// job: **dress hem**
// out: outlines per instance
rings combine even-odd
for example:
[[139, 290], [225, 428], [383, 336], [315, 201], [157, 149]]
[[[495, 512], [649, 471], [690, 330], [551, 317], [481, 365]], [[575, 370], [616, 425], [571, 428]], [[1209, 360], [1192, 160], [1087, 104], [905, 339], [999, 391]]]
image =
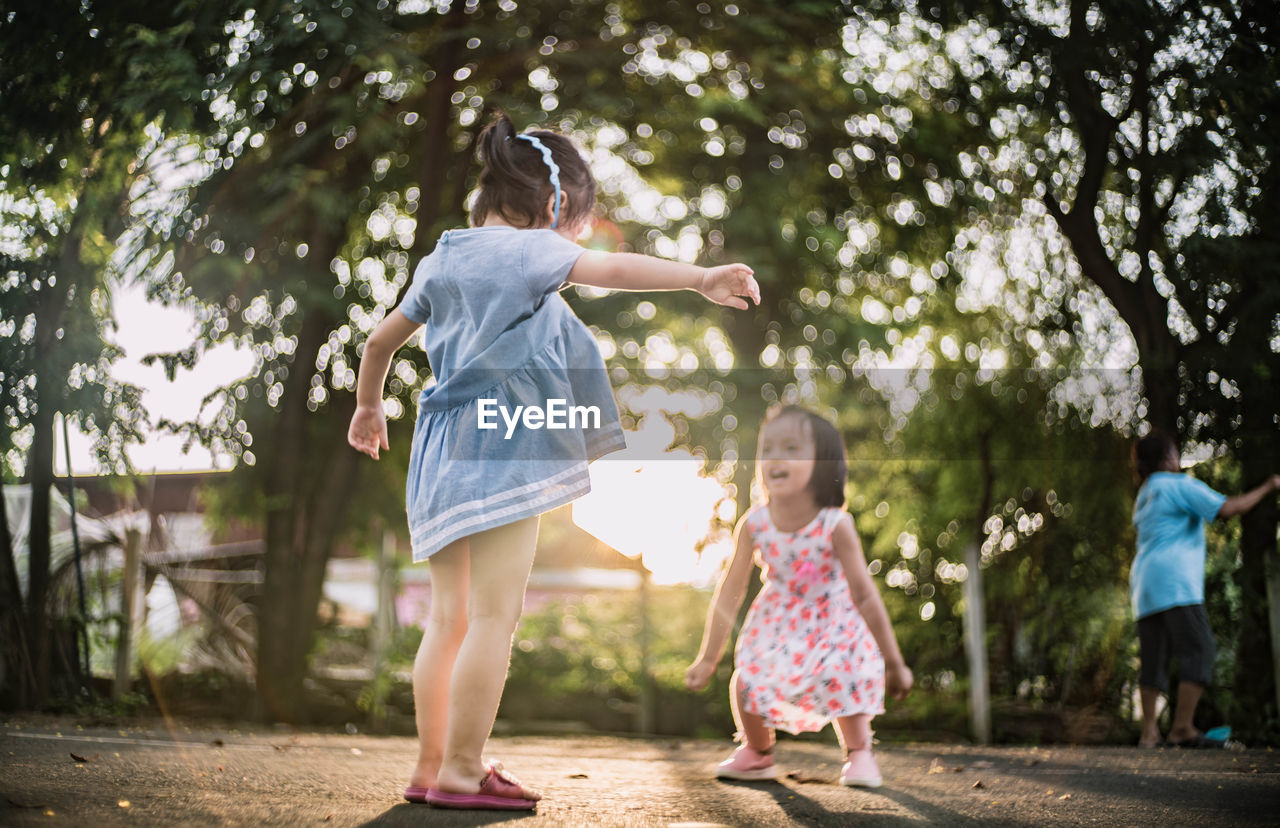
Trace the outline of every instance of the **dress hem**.
[[565, 483], [552, 484], [537, 497], [522, 499], [511, 505], [486, 515], [482, 510], [423, 538], [414, 538], [412, 542], [413, 563], [422, 563], [446, 546], [461, 538], [543, 513], [587, 494], [591, 489], [589, 476], [583, 463], [580, 475]]
[[[570, 502], [590, 492], [591, 486], [587, 462], [583, 461], [566, 470], [534, 483], [496, 494], [461, 509], [454, 519], [427, 531], [411, 529], [412, 558], [414, 563], [424, 562], [441, 549], [460, 538], [540, 514]], [[626, 448], [625, 436], [620, 428], [615, 428], [600, 445], [593, 447], [588, 456], [592, 461], [610, 453]], [[492, 508], [495, 502], [517, 498], [521, 498], [496, 510]], [[537, 493], [524, 497], [519, 496], [531, 490]], [[428, 527], [440, 520], [436, 518], [427, 522]]]
[[828, 724], [832, 724], [836, 719], [850, 716], [865, 715], [876, 716], [884, 713], [885, 708], [881, 707], [877, 710], [859, 710], [840, 713], [824, 717], [816, 727], [796, 727], [791, 724], [778, 721], [771, 721], [767, 716], [749, 711], [744, 711], [761, 717], [767, 727], [786, 732], [793, 735], [798, 735], [808, 732], [818, 732], [824, 729]]

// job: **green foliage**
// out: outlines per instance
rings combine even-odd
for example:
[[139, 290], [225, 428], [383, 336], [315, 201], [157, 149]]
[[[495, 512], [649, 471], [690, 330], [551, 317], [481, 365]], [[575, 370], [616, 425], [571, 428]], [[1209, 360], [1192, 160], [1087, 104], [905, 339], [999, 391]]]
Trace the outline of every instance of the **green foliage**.
[[152, 637], [145, 629], [139, 630], [137, 645], [138, 658], [148, 674], [161, 676], [176, 672], [184, 662], [191, 649], [204, 633], [198, 626], [192, 625], [181, 628], [176, 634], [159, 638]]
[[976, 575], [965, 568], [965, 546], [979, 545], [986, 610], [992, 690], [996, 696], [1029, 696], [1060, 704], [1098, 704], [1117, 711], [1124, 703], [1123, 683], [1132, 677], [1128, 664], [1113, 657], [1130, 633], [1127, 617], [1127, 565], [1132, 555], [1128, 516], [1130, 489], [1126, 441], [1119, 435], [1071, 420], [1046, 422], [1045, 407], [1050, 383], [1043, 374], [1012, 370], [980, 374], [976, 384], [969, 373], [934, 371], [934, 383], [900, 433], [904, 458], [877, 466], [877, 477], [856, 479], [853, 509], [873, 571], [884, 576], [886, 600], [904, 651], [926, 687], [943, 675], [965, 674], [962, 580]]
[[[124, 106], [118, 94], [130, 89], [129, 60], [118, 47], [132, 32], [156, 24], [165, 16], [149, 3], [113, 4], [108, 8], [76, 3], [41, 4], [21, 3], [0, 20], [0, 97], [0, 129], [7, 137], [0, 149], [0, 356], [0, 462], [9, 473], [26, 465], [18, 451], [31, 443], [30, 431], [42, 406], [46, 424], [57, 409], [69, 413], [92, 438], [103, 467], [120, 470], [125, 464], [123, 446], [137, 439], [144, 420], [138, 388], [112, 379], [108, 370], [121, 353], [103, 336], [112, 326], [108, 281], [116, 238], [124, 227], [121, 218], [135, 172], [134, 157], [153, 112]], [[50, 13], [59, 16], [59, 26], [47, 26]]]
[[[801, 401], [834, 417], [848, 440], [852, 465], [850, 504], [905, 650], [943, 709], [962, 675], [958, 564], [966, 543], [982, 544], [994, 683], [1004, 697], [1121, 709], [1133, 664], [1123, 588], [1132, 547], [1123, 434], [1171, 402], [1153, 397], [1167, 378], [1186, 431], [1244, 464], [1274, 465], [1277, 290], [1275, 240], [1265, 231], [1275, 196], [1275, 96], [1274, 35], [1236, 3], [1208, 3], [1158, 14], [1144, 4], [870, 3], [637, 3], [600, 0], [433, 4], [412, 13], [395, 4], [300, 0], [250, 4], [55, 4], [61, 25], [45, 26], [46, 8], [23, 3], [0, 21], [0, 132], [13, 139], [0, 146], [0, 452], [11, 475], [35, 411], [67, 408], [96, 436], [105, 465], [121, 468], [124, 447], [145, 421], [137, 390], [110, 381], [108, 276], [118, 264], [160, 300], [194, 308], [200, 330], [191, 346], [153, 357], [171, 377], [220, 344], [252, 349], [253, 371], [209, 396], [194, 421], [161, 425], [238, 460], [236, 478], [212, 504], [216, 520], [247, 516], [270, 524], [266, 609], [298, 601], [298, 574], [318, 572], [338, 538], [361, 542], [403, 522], [401, 494], [415, 397], [431, 370], [417, 346], [398, 353], [387, 387], [392, 449], [379, 465], [355, 465], [343, 440], [360, 351], [442, 229], [464, 223], [476, 135], [492, 109], [576, 136], [600, 175], [603, 226], [591, 245], [754, 266], [765, 302], [742, 314], [711, 307], [694, 295], [570, 294], [575, 310], [596, 329], [624, 404], [651, 384], [701, 394], [701, 404], [672, 413], [678, 441], [692, 446], [746, 504], [756, 430], [766, 404]], [[596, 699], [625, 720], [639, 696], [635, 608], [624, 602], [536, 612], [513, 664], [513, 700]], [[652, 660], [660, 696], [675, 698], [702, 611], [660, 591]], [[1255, 602], [1240, 590], [1230, 530], [1211, 560], [1211, 611], [1219, 631], [1240, 623]], [[308, 653], [306, 600], [290, 621], [267, 629], [300, 632], [288, 649]], [[1134, 358], [1141, 361], [1148, 401], [1138, 395]]]

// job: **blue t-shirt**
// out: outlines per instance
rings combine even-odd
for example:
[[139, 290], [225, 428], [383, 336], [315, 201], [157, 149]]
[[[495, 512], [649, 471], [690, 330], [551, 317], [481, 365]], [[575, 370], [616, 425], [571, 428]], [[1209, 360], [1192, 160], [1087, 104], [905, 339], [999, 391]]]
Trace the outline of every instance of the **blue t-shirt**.
[[1205, 523], [1214, 520], [1227, 497], [1186, 474], [1156, 471], [1140, 486], [1134, 506], [1133, 521], [1137, 531], [1137, 551], [1131, 570], [1131, 599], [1135, 618], [1140, 618], [1175, 607], [1204, 603], [1205, 547]]
[[398, 309], [409, 319], [425, 325], [423, 343], [436, 383], [425, 389], [419, 404], [440, 408], [467, 401], [527, 362], [572, 314], [557, 293], [584, 248], [547, 229], [525, 230], [502, 226], [448, 230], [441, 237], [435, 250], [421, 261]]

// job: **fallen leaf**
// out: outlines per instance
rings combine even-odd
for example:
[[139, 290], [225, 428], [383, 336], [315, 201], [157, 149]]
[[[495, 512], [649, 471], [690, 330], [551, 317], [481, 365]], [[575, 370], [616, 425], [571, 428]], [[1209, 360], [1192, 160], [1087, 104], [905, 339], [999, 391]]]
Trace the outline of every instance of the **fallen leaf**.
[[986, 787], [980, 778], [973, 783], [971, 787], [974, 789], [983, 789]]
[[1071, 794], [1067, 793], [1067, 794], [1060, 795], [1059, 800], [1068, 800], [1072, 798]]
[[286, 745], [272, 744], [273, 748], [277, 751], [283, 752], [288, 750], [293, 745]]
[[333, 813], [329, 813], [324, 819], [325, 822], [329, 822], [333, 820], [334, 816], [334, 814]]
[[819, 777], [806, 775], [798, 771], [791, 771], [786, 774], [787, 778], [802, 784], [824, 784], [827, 780]]
[[964, 770], [964, 766], [963, 765], [959, 765], [952, 768], [953, 772], [958, 773], [962, 772]]
[[210, 743], [211, 746], [220, 747], [224, 746], [225, 744], [224, 740], [220, 738], [214, 738]]
[[927, 772], [929, 774], [943, 773], [945, 770], [943, 764], [939, 758], [934, 758]]
[[91, 756], [87, 757], [79, 755], [70, 751], [69, 755], [76, 763], [87, 763], [96, 760], [101, 754], [95, 754]]
[[129, 808], [131, 804], [129, 800], [122, 800], [124, 799], [118, 801], [118, 806], [121, 808]]
[[351, 754], [354, 755], [358, 756], [362, 754], [362, 751], [358, 748], [351, 748]]
[[569, 774], [567, 778], [574, 779], [584, 779], [589, 778], [588, 774], [584, 772], [577, 772]]

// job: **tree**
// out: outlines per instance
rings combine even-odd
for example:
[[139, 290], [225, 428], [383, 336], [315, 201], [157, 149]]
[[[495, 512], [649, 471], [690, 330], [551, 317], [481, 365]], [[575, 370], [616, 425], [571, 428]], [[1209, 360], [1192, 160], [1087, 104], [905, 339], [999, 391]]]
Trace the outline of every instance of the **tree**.
[[[727, 339], [749, 367], [768, 346], [785, 352], [771, 396], [787, 395], [788, 365], [819, 363], [801, 355], [819, 346], [826, 362], [849, 366], [844, 337], [878, 335], [847, 311], [855, 254], [846, 237], [850, 221], [879, 222], [876, 208], [844, 207], [863, 193], [845, 177], [866, 169], [865, 192], [898, 187], [881, 170], [901, 166], [891, 154], [872, 166], [848, 153], [848, 109], [867, 92], [839, 82], [842, 14], [827, 4], [744, 4], [735, 10], [668, 4], [659, 14], [643, 8], [566, 2], [525, 7], [453, 4], [413, 14], [316, 3], [259, 6], [233, 12], [227, 43], [207, 45], [221, 65], [211, 82], [192, 77], [218, 114], [218, 127], [206, 137], [177, 138], [153, 159], [158, 166], [181, 151], [196, 159], [198, 181], [178, 208], [153, 217], [151, 255], [171, 250], [173, 266], [152, 269], [154, 294], [169, 301], [200, 303], [204, 330], [193, 350], [164, 357], [170, 369], [192, 364], [207, 346], [230, 339], [252, 347], [260, 360], [253, 375], [212, 396], [200, 424], [170, 425], [242, 459], [252, 493], [245, 504], [266, 517], [268, 556], [262, 620], [259, 685], [278, 716], [295, 716], [323, 567], [356, 483], [354, 457], [342, 440], [360, 344], [409, 280], [411, 258], [426, 253], [441, 228], [462, 222], [464, 198], [475, 177], [471, 145], [489, 110], [503, 107], [521, 124], [548, 123], [579, 135], [603, 169], [606, 209], [634, 234], [633, 246], [670, 255], [677, 240], [631, 230], [655, 222], [676, 238], [693, 239], [711, 260], [731, 256], [754, 261], [770, 283], [771, 306], [760, 316], [727, 317], [708, 334], [705, 304], [677, 296], [655, 326]], [[758, 422], [769, 377], [751, 368], [735, 378], [709, 368], [685, 381], [713, 380], [747, 425]], [[420, 352], [408, 348], [393, 367], [391, 413], [412, 408], [411, 395], [428, 368]], [[635, 298], [622, 296], [574, 303], [603, 328], [636, 326]], [[784, 342], [787, 323], [816, 318], [830, 305], [843, 314], [817, 345]], [[635, 212], [637, 169], [667, 191], [667, 215]], [[896, 283], [918, 274], [889, 264], [892, 252], [868, 241], [866, 248]], [[619, 357], [641, 366], [650, 354], [627, 335]], [[895, 225], [904, 244], [927, 221], [912, 214]], [[888, 151], [898, 133], [887, 129], [865, 140]], [[736, 427], [718, 416], [714, 445]], [[797, 288], [812, 283], [801, 306], [790, 297]]]
[[[346, 425], [354, 406], [352, 361], [343, 352], [354, 331], [370, 330], [374, 321], [361, 303], [343, 299], [348, 284], [363, 297], [395, 291], [396, 284], [362, 270], [355, 285], [343, 259], [353, 245], [368, 242], [364, 227], [375, 204], [388, 197], [378, 183], [402, 155], [411, 132], [390, 76], [419, 69], [384, 2], [376, 12], [341, 3], [267, 3], [227, 8], [226, 36], [195, 45], [211, 55], [217, 71], [178, 79], [209, 109], [210, 129], [168, 134], [148, 159], [157, 191], [172, 186], [166, 177], [184, 177], [193, 183], [176, 202], [158, 198], [145, 220], [149, 231], [134, 250], [135, 267], [146, 267], [152, 297], [195, 307], [201, 330], [196, 342], [183, 353], [156, 356], [170, 372], [195, 365], [202, 353], [220, 342], [234, 342], [253, 351], [257, 361], [252, 374], [210, 394], [196, 423], [161, 423], [240, 460], [235, 485], [240, 510], [262, 520], [266, 540], [265, 583], [257, 604], [257, 684], [269, 716], [294, 722], [304, 717], [303, 683], [329, 553], [345, 527], [346, 507], [360, 492], [356, 455], [345, 444]], [[406, 254], [394, 243], [383, 252], [393, 260]], [[412, 371], [412, 359], [397, 363], [398, 372]]]
[[[988, 656], [991, 695], [1005, 704], [1018, 698], [1051, 705], [1056, 709], [1088, 706], [1119, 714], [1126, 703], [1123, 685], [1134, 677], [1126, 659], [1116, 659], [1117, 645], [1127, 637], [1126, 549], [1131, 542], [1128, 457], [1125, 436], [1111, 425], [1091, 426], [1092, 393], [1073, 399], [1063, 388], [1075, 355], [1067, 348], [1020, 336], [999, 347], [1005, 361], [997, 368], [978, 365], [982, 335], [999, 329], [1004, 307], [953, 319], [936, 352], [931, 380], [899, 434], [901, 457], [917, 493], [915, 508], [895, 522], [902, 534], [883, 534], [879, 556], [888, 568], [898, 547], [902, 559], [891, 567], [886, 582], [914, 598], [912, 609], [931, 621], [909, 633], [919, 649], [922, 673], [936, 676], [946, 668], [960, 672], [957, 618], [970, 612], [971, 592], [960, 598], [961, 586], [976, 581], [986, 604], [984, 650]], [[1052, 370], [1035, 367], [1049, 353], [1056, 364]], [[1016, 733], [1016, 724], [997, 722], [997, 732]]]
[[[1074, 255], [1080, 274], [1105, 296], [1131, 334], [1146, 397], [1142, 418], [1153, 425], [1240, 456], [1247, 486], [1275, 470], [1280, 454], [1274, 426], [1280, 413], [1272, 386], [1277, 366], [1273, 321], [1280, 307], [1273, 241], [1264, 230], [1274, 177], [1276, 88], [1256, 79], [1277, 77], [1276, 41], [1260, 3], [1095, 3], [1074, 1], [1054, 8], [975, 1], [920, 9], [913, 3], [894, 4], [936, 23], [959, 47], [949, 99], [958, 102], [957, 114], [988, 134], [976, 144], [963, 147], [967, 177], [995, 209], [1017, 214], [1040, 211], [1052, 218]], [[1275, 719], [1264, 595], [1265, 561], [1274, 556], [1277, 512], [1269, 503], [1245, 519], [1238, 582], [1245, 593], [1238, 655], [1251, 684], [1237, 687], [1246, 732], [1260, 733], [1264, 719]]]
[[[50, 588], [49, 491], [53, 481], [54, 413], [60, 411], [94, 438], [101, 466], [118, 471], [125, 466], [124, 450], [145, 420], [138, 389], [115, 381], [108, 371], [120, 352], [103, 336], [111, 327], [109, 284], [116, 238], [121, 233], [139, 146], [156, 111], [136, 108], [129, 94], [141, 68], [132, 62], [130, 47], [137, 39], [174, 23], [167, 10], [147, 3], [21, 3], [11, 6], [0, 21], [0, 131], [7, 137], [0, 149], [0, 339], [0, 417], [0, 455], [5, 479], [22, 471], [31, 486], [30, 576], [25, 619], [19, 614], [24, 602], [14, 579], [6, 576], [7, 643], [26, 641], [31, 653], [15, 650], [15, 698], [20, 705], [47, 698], [49, 683], [48, 621], [46, 614]], [[5, 543], [6, 571], [12, 575], [12, 552]], [[51, 14], [59, 25], [47, 25]]]

